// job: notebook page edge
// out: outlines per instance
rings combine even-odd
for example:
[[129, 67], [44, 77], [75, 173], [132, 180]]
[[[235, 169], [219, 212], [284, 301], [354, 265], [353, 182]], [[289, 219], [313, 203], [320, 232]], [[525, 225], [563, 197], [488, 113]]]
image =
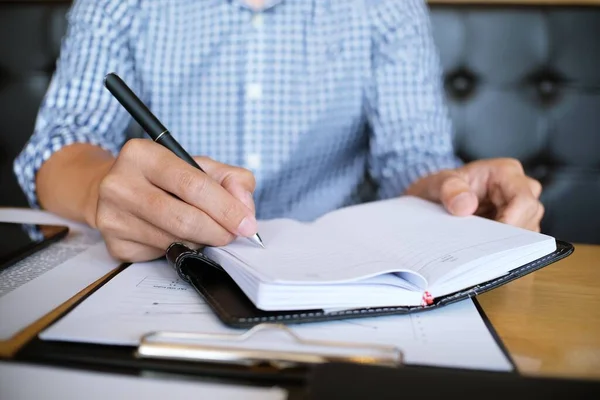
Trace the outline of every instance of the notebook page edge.
[[[539, 248], [543, 248], [547, 255], [556, 250], [556, 241], [552, 238], [548, 237], [547, 239], [522, 244], [520, 245], [507, 247], [502, 250], [487, 254], [473, 259], [452, 270], [450, 274], [439, 276], [441, 277], [429, 277], [430, 284], [433, 286], [446, 283], [458, 278], [470, 272], [479, 270], [484, 263], [491, 264], [495, 264], [507, 259], [520, 259], [522, 255], [528, 255], [535, 251]], [[508, 240], [516, 240], [522, 236], [517, 236], [506, 238]], [[510, 272], [508, 270], [504, 272]]]
[[[455, 285], [450, 284], [455, 281], [451, 280], [443, 283], [439, 287], [432, 283], [431, 292], [434, 297], [438, 297], [453, 293], [476, 285], [481, 284], [500, 277], [507, 274], [516, 269], [531, 262], [533, 262], [555, 251], [556, 247], [555, 245], [554, 250], [547, 251], [550, 249], [544, 246], [538, 246], [539, 248], [525, 254], [521, 253], [520, 257], [510, 260], [505, 264], [501, 265], [509, 265], [510, 268], [497, 268], [492, 267], [488, 274], [480, 273], [477, 278], [469, 279], [457, 279]], [[497, 265], [500, 261], [496, 261]]]

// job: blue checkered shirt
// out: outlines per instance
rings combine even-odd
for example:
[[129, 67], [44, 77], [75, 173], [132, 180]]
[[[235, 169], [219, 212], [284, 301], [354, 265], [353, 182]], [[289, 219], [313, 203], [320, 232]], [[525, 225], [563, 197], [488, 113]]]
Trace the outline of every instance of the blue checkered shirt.
[[272, 0], [260, 13], [252, 10], [239, 0], [76, 0], [68, 15], [69, 24], [55, 73], [39, 112], [33, 135], [14, 163], [15, 173], [32, 206], [37, 207], [35, 175], [44, 161], [61, 148], [72, 143], [92, 143], [117, 154], [127, 137], [130, 116], [103, 86], [103, 77], [110, 72], [118, 73], [149, 106], [188, 152], [253, 170], [258, 184], [255, 196], [258, 218], [290, 217], [308, 221], [341, 206], [401, 195], [416, 178], [461, 164], [453, 153], [451, 127], [443, 97], [438, 57], [432, 38], [428, 10], [423, 0]]

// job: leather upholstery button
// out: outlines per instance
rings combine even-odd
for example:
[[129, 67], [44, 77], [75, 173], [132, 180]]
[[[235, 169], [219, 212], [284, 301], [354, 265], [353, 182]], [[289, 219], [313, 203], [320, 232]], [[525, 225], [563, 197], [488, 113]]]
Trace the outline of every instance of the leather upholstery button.
[[477, 78], [469, 69], [459, 69], [446, 75], [445, 86], [447, 94], [453, 98], [459, 100], [464, 100], [474, 93], [477, 83]]
[[539, 82], [538, 87], [539, 93], [543, 96], [549, 96], [553, 94], [557, 90], [556, 83], [550, 80], [544, 80]]
[[558, 99], [560, 95], [561, 87], [565, 80], [563, 77], [553, 70], [540, 70], [532, 74], [528, 77], [528, 81], [535, 87], [536, 95], [541, 103], [547, 105], [551, 103], [555, 103]]

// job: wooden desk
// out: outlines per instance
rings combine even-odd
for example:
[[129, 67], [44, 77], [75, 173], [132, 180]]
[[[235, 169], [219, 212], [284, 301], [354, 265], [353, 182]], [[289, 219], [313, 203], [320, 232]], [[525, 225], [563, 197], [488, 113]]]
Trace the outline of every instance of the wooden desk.
[[509, 351], [521, 373], [530, 375], [547, 376], [580, 377], [600, 379], [600, 246], [576, 245], [574, 253], [565, 259], [478, 297], [480, 303]]

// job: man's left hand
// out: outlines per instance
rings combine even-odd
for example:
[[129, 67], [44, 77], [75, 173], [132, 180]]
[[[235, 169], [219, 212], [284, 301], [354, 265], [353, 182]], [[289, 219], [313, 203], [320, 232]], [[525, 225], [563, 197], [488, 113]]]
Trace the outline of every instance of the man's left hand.
[[414, 183], [405, 194], [416, 196], [440, 203], [452, 214], [462, 216], [474, 214], [531, 230], [539, 232], [541, 220], [544, 214], [544, 208], [539, 199], [542, 189], [541, 183], [525, 175], [523, 168], [520, 162], [514, 159], [490, 159], [475, 161], [453, 170], [445, 170], [422, 178]]

